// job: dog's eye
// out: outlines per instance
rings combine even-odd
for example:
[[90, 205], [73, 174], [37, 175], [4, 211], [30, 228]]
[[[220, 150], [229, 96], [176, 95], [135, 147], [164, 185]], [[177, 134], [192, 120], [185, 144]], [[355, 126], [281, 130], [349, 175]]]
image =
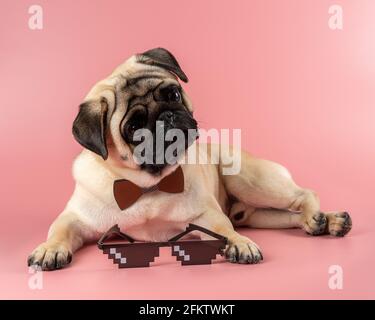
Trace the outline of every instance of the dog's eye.
[[126, 133], [130, 136], [131, 136], [135, 133], [134, 132], [145, 127], [147, 123], [147, 116], [141, 112], [134, 116], [127, 122], [126, 127]]
[[181, 95], [178, 89], [179, 88], [174, 88], [170, 90], [168, 94], [168, 100], [172, 102], [180, 102], [181, 100]]
[[145, 122], [139, 119], [138, 119], [134, 121], [133, 120], [130, 124], [129, 122], [128, 128], [131, 133], [134, 133], [136, 130], [141, 129], [145, 126]]
[[141, 124], [139, 123], [135, 123], [131, 124], [129, 129], [134, 132], [135, 130], [136, 132], [136, 130], [141, 128]]

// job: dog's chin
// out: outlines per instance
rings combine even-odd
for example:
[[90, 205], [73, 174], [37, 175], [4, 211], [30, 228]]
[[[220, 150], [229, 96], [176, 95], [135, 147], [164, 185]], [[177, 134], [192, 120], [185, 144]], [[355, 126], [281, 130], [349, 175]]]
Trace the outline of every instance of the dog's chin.
[[142, 165], [141, 168], [144, 171], [150, 174], [155, 176], [159, 176], [161, 175], [163, 171], [168, 165], [149, 164], [148, 164], [144, 165]]
[[186, 158], [187, 150], [186, 148], [178, 157], [169, 162], [160, 164], [155, 164], [153, 163], [149, 164], [145, 163], [140, 165], [140, 169], [145, 172], [146, 172], [155, 177], [160, 177], [160, 176], [164, 177], [172, 172], [180, 165], [180, 161]]
[[192, 143], [188, 144], [190, 145], [185, 146], [186, 148], [181, 152], [178, 155], [176, 154], [174, 159], [166, 160], [162, 163], [161, 164], [155, 163], [144, 163], [140, 165], [140, 169], [145, 172], [149, 173], [151, 175], [156, 177], [168, 175], [170, 173], [177, 167], [179, 166], [179, 162], [186, 157], [188, 147], [190, 147]]
[[157, 177], [160, 176], [167, 175], [172, 171], [178, 166], [178, 163], [177, 162], [173, 164], [149, 164], [141, 165], [141, 170], [142, 170], [148, 173], [153, 176]]

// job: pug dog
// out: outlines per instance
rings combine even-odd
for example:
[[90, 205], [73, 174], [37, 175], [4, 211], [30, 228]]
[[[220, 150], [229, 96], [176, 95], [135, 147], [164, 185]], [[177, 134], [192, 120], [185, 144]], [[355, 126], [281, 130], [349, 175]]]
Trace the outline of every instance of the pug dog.
[[[295, 183], [287, 169], [277, 163], [257, 158], [244, 151], [239, 151], [242, 166], [237, 174], [223, 175], [223, 166], [232, 160], [220, 151], [220, 145], [199, 143], [195, 141], [183, 144], [181, 157], [194, 145], [207, 159], [217, 160], [207, 164], [194, 164], [175, 162], [139, 163], [134, 155], [140, 141], [135, 138], [135, 132], [143, 128], [148, 128], [152, 134], [150, 140], [157, 132], [157, 123], [162, 123], [167, 130], [180, 129], [188, 139], [190, 131], [197, 130], [197, 122], [194, 118], [192, 102], [178, 81], [189, 82], [187, 77], [174, 56], [167, 49], [157, 48], [131, 57], [117, 68], [105, 79], [94, 85], [79, 108], [79, 112], [73, 124], [73, 136], [84, 148], [75, 160], [73, 166], [73, 175], [76, 183], [74, 191], [64, 210], [50, 226], [47, 239], [32, 252], [28, 259], [28, 265], [36, 265], [45, 270], [59, 269], [71, 263], [73, 253], [86, 243], [98, 240], [103, 233], [116, 224], [133, 238], [143, 241], [165, 241], [183, 230], [190, 223], [202, 226], [228, 238], [225, 256], [232, 263], [256, 264], [264, 258], [260, 247], [249, 238], [238, 233], [234, 227], [243, 226], [254, 228], [300, 228], [313, 236], [327, 234], [341, 238], [350, 231], [352, 223], [348, 212], [321, 212], [318, 197], [312, 190], [302, 188]], [[113, 189], [114, 180], [125, 179], [142, 188], [151, 188], [173, 173], [177, 168], [181, 168], [184, 176], [184, 190], [179, 193], [170, 193], [158, 190], [145, 193], [130, 206], [121, 211], [114, 198]], [[198, 234], [204, 239], [206, 235]]]

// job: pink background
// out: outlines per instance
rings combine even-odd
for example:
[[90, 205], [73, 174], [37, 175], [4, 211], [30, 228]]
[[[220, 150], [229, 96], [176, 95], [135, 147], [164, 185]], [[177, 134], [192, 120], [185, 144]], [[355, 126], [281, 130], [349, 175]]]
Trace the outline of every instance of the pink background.
[[[0, 137], [1, 161], [0, 272], [0, 298], [273, 298], [374, 298], [375, 270], [374, 246], [375, 116], [375, 4], [374, 0], [330, 1], [303, 0], [183, 1], [166, 0], [156, 1], [37, 1], [44, 8], [44, 30], [34, 31], [28, 29], [28, 8], [34, 1], [0, 0], [0, 82], [1, 98]], [[320, 196], [323, 209], [345, 209], [352, 213], [354, 230], [344, 239], [308, 237], [301, 230], [242, 230], [262, 247], [266, 261], [259, 265], [232, 265], [228, 263], [216, 263], [210, 266], [180, 267], [165, 250], [152, 269], [117, 270], [94, 246], [86, 247], [75, 256], [71, 267], [57, 272], [44, 273], [44, 290], [29, 290], [26, 259], [30, 251], [45, 238], [49, 225], [63, 208], [73, 189], [71, 166], [74, 157], [81, 149], [71, 136], [71, 126], [79, 104], [91, 86], [130, 55], [158, 46], [164, 46], [175, 54], [191, 80], [185, 87], [195, 104], [196, 116], [202, 128], [241, 128], [243, 147], [259, 156], [277, 161], [289, 168], [299, 184], [316, 190]], [[344, 12], [344, 31], [334, 31], [328, 28], [328, 7], [333, 4], [342, 4]], [[328, 267], [336, 263], [344, 268], [344, 290], [330, 290], [328, 286]]]

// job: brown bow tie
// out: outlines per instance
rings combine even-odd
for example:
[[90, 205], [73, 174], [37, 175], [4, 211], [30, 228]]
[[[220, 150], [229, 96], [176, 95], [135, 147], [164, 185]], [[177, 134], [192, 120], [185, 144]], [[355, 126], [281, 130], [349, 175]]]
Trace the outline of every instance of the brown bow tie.
[[114, 181], [113, 189], [114, 197], [120, 209], [123, 210], [129, 207], [137, 201], [143, 194], [157, 190], [169, 193], [180, 193], [184, 191], [184, 179], [183, 172], [180, 165], [175, 171], [161, 180], [157, 185], [147, 188], [142, 188], [136, 185], [130, 181], [123, 179]]

